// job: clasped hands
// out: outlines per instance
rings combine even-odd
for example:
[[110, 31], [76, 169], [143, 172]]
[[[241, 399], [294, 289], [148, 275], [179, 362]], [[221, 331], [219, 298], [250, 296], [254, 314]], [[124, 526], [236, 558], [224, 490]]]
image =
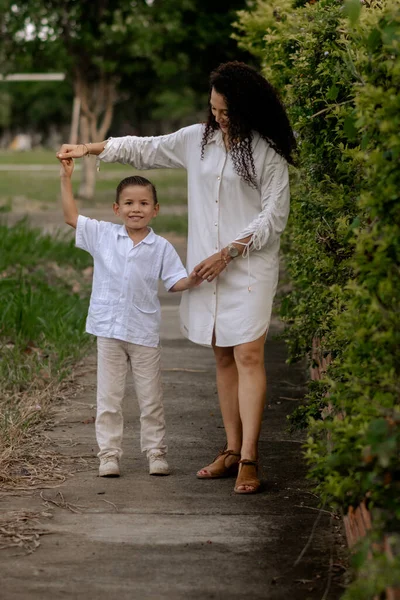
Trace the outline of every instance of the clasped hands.
[[204, 280], [211, 282], [225, 269], [230, 259], [229, 258], [224, 260], [222, 256], [221, 251], [212, 255], [204, 260], [194, 267], [193, 272]]

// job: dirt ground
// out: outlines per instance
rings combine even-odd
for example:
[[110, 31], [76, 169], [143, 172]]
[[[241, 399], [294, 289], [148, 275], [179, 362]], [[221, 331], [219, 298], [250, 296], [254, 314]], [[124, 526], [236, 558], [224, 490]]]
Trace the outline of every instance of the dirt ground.
[[[178, 325], [178, 296], [161, 293], [162, 315], [163, 375], [171, 476], [160, 478], [148, 476], [146, 458], [140, 453], [138, 409], [130, 378], [124, 403], [125, 429], [122, 477], [118, 479], [97, 478], [98, 459], [94, 431], [96, 358], [94, 352], [83, 361], [77, 374], [78, 390], [58, 411], [55, 425], [48, 432], [56, 451], [73, 459], [76, 471], [60, 487], [36, 491], [28, 496], [0, 495], [1, 514], [16, 510], [45, 511], [52, 516], [41, 519], [40, 528], [49, 535], [41, 535], [39, 548], [29, 555], [11, 548], [0, 550], [1, 600], [56, 600], [64, 598], [92, 600], [165, 599], [172, 600], [261, 598], [271, 600], [337, 600], [343, 592], [343, 559], [345, 542], [340, 521], [326, 508], [322, 511], [306, 477], [307, 469], [302, 458], [302, 439], [287, 432], [287, 416], [304, 394], [304, 365], [287, 366], [285, 345], [275, 337], [282, 327], [276, 319], [272, 323], [266, 345], [266, 362], [268, 378], [268, 401], [260, 443], [261, 493], [253, 496], [238, 496], [233, 493], [234, 480], [197, 480], [196, 470], [210, 462], [224, 443], [222, 423], [217, 405], [214, 362], [211, 349], [192, 344], [181, 337]], [[182, 240], [174, 240], [181, 254], [185, 251]]]

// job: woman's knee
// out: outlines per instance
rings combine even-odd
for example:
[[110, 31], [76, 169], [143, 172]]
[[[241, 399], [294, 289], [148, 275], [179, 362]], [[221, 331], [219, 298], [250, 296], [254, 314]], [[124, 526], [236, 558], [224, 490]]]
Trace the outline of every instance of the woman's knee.
[[262, 348], [256, 348], [236, 347], [234, 355], [237, 366], [246, 369], [251, 369], [264, 368], [264, 353]]
[[232, 348], [214, 348], [214, 352], [216, 363], [217, 369], [224, 369], [232, 367], [235, 363], [234, 353]]

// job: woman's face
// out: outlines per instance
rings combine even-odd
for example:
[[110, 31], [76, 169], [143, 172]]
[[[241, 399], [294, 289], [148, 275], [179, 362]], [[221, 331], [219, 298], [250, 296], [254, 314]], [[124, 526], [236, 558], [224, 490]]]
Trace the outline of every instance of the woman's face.
[[220, 94], [216, 92], [214, 87], [211, 92], [210, 102], [212, 114], [214, 115], [216, 121], [219, 125], [223, 133], [228, 133], [228, 125], [229, 121], [228, 114], [228, 109], [226, 101], [224, 97]]

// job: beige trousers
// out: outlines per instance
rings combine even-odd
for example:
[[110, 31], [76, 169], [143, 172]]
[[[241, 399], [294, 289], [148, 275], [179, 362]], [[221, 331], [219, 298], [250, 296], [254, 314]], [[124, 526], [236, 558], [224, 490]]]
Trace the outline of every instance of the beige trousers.
[[96, 437], [100, 450], [98, 457], [122, 455], [123, 418], [122, 409], [122, 401], [125, 393], [126, 377], [129, 364], [132, 371], [134, 385], [139, 404], [141, 431], [141, 450], [148, 453], [156, 448], [166, 453], [167, 448], [165, 444], [165, 422], [161, 382], [161, 349], [138, 345], [111, 338], [97, 337], [97, 398]]

